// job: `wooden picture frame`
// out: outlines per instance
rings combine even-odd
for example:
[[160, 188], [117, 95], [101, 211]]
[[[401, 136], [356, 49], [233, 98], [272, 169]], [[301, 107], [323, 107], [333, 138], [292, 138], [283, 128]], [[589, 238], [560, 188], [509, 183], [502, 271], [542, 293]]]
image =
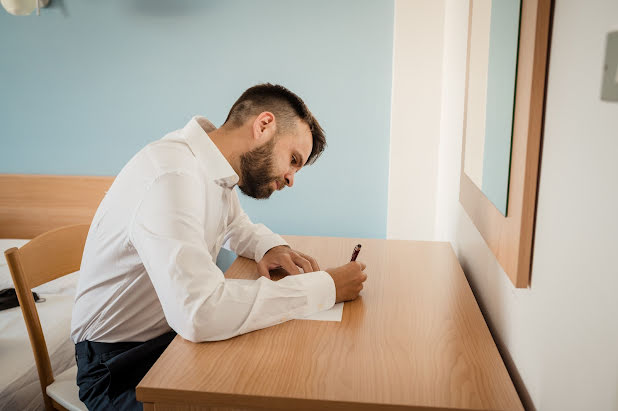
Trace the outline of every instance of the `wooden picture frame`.
[[[503, 215], [464, 172], [465, 138], [467, 107], [464, 107], [463, 137], [459, 200], [462, 205], [516, 288], [524, 288], [529, 286], [532, 256], [532, 249], [542, 128], [543, 124], [546, 79], [550, 29], [553, 4], [552, 0], [522, 0], [514, 112], [507, 216]], [[466, 65], [466, 79], [465, 100], [467, 106], [468, 94], [468, 81], [470, 58], [470, 25], [472, 14], [472, 7], [470, 7], [468, 34], [468, 55]]]

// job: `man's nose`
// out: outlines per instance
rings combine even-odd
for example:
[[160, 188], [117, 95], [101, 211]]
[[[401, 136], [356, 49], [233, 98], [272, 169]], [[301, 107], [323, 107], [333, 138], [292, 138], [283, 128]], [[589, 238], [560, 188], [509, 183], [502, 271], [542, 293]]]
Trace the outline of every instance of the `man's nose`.
[[284, 176], [286, 183], [286, 184], [288, 187], [292, 187], [294, 183], [294, 172], [290, 172]]

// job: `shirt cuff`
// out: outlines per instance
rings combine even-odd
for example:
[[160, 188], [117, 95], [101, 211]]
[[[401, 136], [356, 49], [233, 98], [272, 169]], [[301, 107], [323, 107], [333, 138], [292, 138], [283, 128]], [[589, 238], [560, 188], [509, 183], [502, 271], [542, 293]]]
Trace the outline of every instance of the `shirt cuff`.
[[325, 271], [318, 271], [305, 274], [298, 274], [305, 277], [304, 280], [305, 285], [308, 292], [307, 295], [308, 299], [307, 304], [302, 315], [306, 316], [332, 308], [336, 301], [336, 291], [334, 282], [331, 276]]
[[255, 250], [254, 261], [258, 262], [262, 259], [266, 252], [275, 247], [283, 245], [290, 246], [283, 238], [278, 235], [273, 233], [262, 237], [259, 242]]

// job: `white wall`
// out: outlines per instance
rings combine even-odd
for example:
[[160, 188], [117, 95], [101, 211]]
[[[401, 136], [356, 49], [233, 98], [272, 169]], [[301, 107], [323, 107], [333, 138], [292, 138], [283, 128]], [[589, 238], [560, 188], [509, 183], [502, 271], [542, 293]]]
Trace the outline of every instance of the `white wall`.
[[440, 114], [440, 98], [444, 26], [444, 0], [395, 0], [393, 75], [388, 203], [387, 238], [396, 239], [413, 239], [432, 240], [434, 235], [434, 230]]
[[618, 410], [618, 261], [615, 257], [618, 253], [618, 104], [600, 101], [600, 90], [606, 33], [618, 29], [618, 0], [595, 0], [590, 2], [556, 0], [551, 49], [546, 112], [531, 285], [529, 289], [514, 289], [458, 201], [462, 125], [463, 115], [467, 4], [460, 0], [446, 0], [442, 97], [436, 218], [436, 239], [451, 241], [527, 408], [542, 410]]

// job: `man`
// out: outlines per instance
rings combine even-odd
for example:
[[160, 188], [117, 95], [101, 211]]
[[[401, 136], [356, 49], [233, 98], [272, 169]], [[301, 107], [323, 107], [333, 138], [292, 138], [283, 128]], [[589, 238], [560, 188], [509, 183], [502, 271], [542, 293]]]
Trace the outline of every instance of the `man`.
[[[147, 146], [135, 155], [120, 172], [99, 207], [92, 222], [84, 250], [72, 321], [72, 339], [76, 343], [77, 379], [80, 399], [91, 409], [142, 409], [135, 397], [135, 387], [177, 333], [193, 342], [221, 340], [280, 323], [299, 315], [308, 315], [332, 307], [334, 303], [356, 298], [366, 279], [363, 263], [351, 263], [321, 272], [316, 259], [289, 247], [283, 239], [260, 224], [253, 224], [242, 210], [234, 186], [253, 198], [267, 198], [275, 191], [294, 184], [295, 173], [318, 158], [326, 145], [322, 128], [300, 98], [282, 86], [263, 84], [248, 89], [233, 105], [225, 122], [218, 130], [204, 117], [195, 117], [184, 127]], [[261, 278], [249, 285], [235, 280], [226, 280], [215, 262], [221, 246], [228, 240], [235, 253], [256, 260]], [[281, 267], [291, 274], [278, 281], [271, 281], [268, 271]]]

